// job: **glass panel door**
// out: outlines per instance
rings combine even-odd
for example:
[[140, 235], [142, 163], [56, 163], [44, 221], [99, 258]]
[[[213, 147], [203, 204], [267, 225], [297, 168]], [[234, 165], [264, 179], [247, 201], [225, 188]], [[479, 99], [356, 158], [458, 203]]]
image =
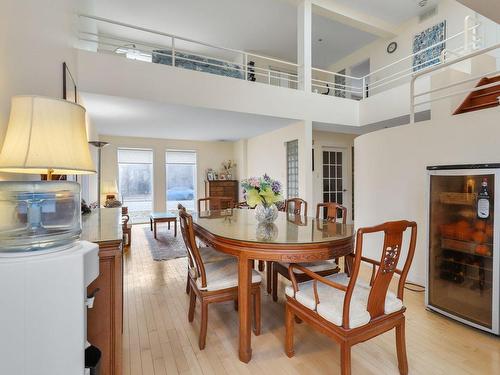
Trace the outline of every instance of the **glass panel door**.
[[[344, 172], [345, 159], [343, 150], [339, 149], [323, 149], [323, 203], [331, 202], [335, 202], [342, 205], [344, 201], [344, 192], [346, 191], [344, 181]], [[338, 213], [338, 218], [341, 218], [341, 212]], [[326, 219], [326, 209], [324, 213]]]
[[149, 215], [153, 208], [152, 200], [153, 196], [153, 151], [141, 149], [118, 149], [119, 190], [123, 206], [127, 207], [132, 220], [135, 223], [148, 221]]
[[183, 205], [188, 210], [195, 211], [196, 189], [196, 152], [188, 151], [168, 150], [166, 153], [166, 194], [167, 210], [172, 211], [176, 210], [179, 203]]
[[430, 197], [429, 270], [429, 304], [440, 310], [484, 327], [492, 328], [493, 264], [494, 203], [495, 179], [493, 174], [474, 175], [431, 175]]

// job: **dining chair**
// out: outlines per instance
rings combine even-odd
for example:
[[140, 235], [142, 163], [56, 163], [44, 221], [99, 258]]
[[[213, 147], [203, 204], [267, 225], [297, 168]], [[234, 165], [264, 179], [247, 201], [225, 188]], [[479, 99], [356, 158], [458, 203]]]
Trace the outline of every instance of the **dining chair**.
[[[189, 322], [193, 322], [196, 303], [196, 299], [199, 299], [201, 306], [201, 321], [199, 339], [199, 347], [201, 351], [205, 348], [208, 322], [208, 305], [212, 303], [231, 301], [235, 301], [235, 307], [237, 307], [238, 295], [238, 265], [237, 261], [234, 257], [209, 263], [205, 263], [197, 244], [194, 232], [192, 216], [184, 209], [179, 209], [179, 216], [182, 235], [188, 251], [188, 268], [189, 291], [190, 299], [188, 317]], [[251, 294], [253, 298], [254, 328], [255, 335], [259, 335], [261, 328], [261, 306], [260, 295], [261, 275], [256, 271], [252, 270], [252, 275]]]
[[[198, 249], [201, 257], [203, 260], [204, 264], [215, 262], [228, 259], [234, 259], [234, 257], [218, 251], [213, 248], [209, 246], [204, 246], [198, 245]], [[186, 294], [189, 294], [190, 290], [189, 275], [189, 263], [188, 265], [188, 272], [186, 284]], [[182, 204], [178, 203], [178, 210], [182, 210], [185, 212], [187, 212], [186, 208]], [[188, 250], [186, 244], [186, 250]]]
[[242, 201], [242, 202], [235, 203], [234, 208], [245, 209], [251, 209], [251, 208], [246, 201]]
[[130, 246], [131, 246], [132, 232], [132, 225], [130, 222], [130, 217], [128, 213], [128, 207], [122, 207], [122, 232], [126, 240], [124, 240], [124, 247], [127, 251]]
[[[340, 344], [341, 362], [341, 375], [351, 375], [351, 347], [395, 328], [398, 365], [400, 374], [408, 374], [408, 367], [405, 340], [405, 322], [403, 296], [406, 279], [414, 256], [417, 232], [417, 223], [403, 220], [385, 223], [377, 226], [357, 229], [356, 248], [350, 274], [340, 273], [324, 277], [298, 264], [290, 264], [289, 273], [293, 285], [286, 287], [285, 331], [285, 352], [291, 358], [294, 354], [294, 320], [298, 318], [310, 324], [313, 328], [335, 340]], [[368, 234], [383, 235], [383, 245], [380, 261], [363, 256], [363, 239]], [[362, 261], [372, 265], [372, 271], [369, 284], [357, 279]], [[410, 227], [410, 237], [403, 269], [397, 268], [403, 249], [404, 234]], [[313, 280], [300, 284], [296, 279], [296, 269], [306, 274]], [[396, 294], [388, 289], [395, 272], [399, 277]]]
[[202, 212], [201, 206], [204, 202], [204, 210], [202, 211], [219, 210], [226, 209], [234, 207], [234, 203], [233, 198], [229, 197], [207, 197], [198, 199], [197, 204], [198, 213]]
[[296, 215], [303, 215], [307, 216], [307, 206], [308, 206], [306, 201], [300, 198], [293, 198], [285, 200], [285, 211], [288, 215], [288, 213], [292, 213]]
[[[293, 214], [297, 216], [296, 221], [302, 220], [302, 214], [307, 221], [307, 202], [300, 198], [291, 198], [285, 200], [281, 210], [288, 214]], [[266, 261], [266, 289], [268, 294], [272, 294], [273, 272], [274, 262], [270, 261]]]
[[[326, 276], [331, 275], [340, 271], [338, 264], [338, 259], [326, 260], [307, 263], [301, 263], [300, 265], [322, 276]], [[347, 208], [338, 204], [333, 202], [327, 203], [318, 203], [316, 211], [316, 219], [320, 220], [321, 209], [326, 212], [326, 220], [330, 222], [336, 222], [337, 218], [337, 213], [341, 211], [344, 224], [347, 217]], [[290, 263], [280, 262], [273, 262], [272, 267], [272, 278], [271, 276], [272, 285], [271, 289], [274, 302], [278, 301], [278, 274], [290, 280], [288, 267], [289, 268]], [[311, 279], [308, 275], [298, 270], [296, 275], [295, 275], [297, 282], [301, 283]]]

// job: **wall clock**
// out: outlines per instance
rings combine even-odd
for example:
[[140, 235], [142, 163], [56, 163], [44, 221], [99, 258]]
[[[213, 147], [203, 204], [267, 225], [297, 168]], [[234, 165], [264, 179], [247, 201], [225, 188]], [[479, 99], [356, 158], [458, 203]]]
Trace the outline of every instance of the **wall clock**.
[[387, 52], [391, 54], [392, 53], [396, 51], [397, 47], [398, 47], [397, 42], [391, 42], [387, 47]]

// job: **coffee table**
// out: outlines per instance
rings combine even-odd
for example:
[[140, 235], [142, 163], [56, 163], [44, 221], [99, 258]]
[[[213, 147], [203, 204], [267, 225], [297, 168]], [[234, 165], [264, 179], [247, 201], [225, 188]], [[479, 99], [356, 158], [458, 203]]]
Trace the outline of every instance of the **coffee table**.
[[162, 223], [166, 222], [168, 225], [168, 229], [170, 229], [170, 223], [173, 222], [174, 224], [174, 237], [178, 236], [177, 235], [177, 215], [169, 212], [154, 212], [150, 214], [150, 227], [153, 232], [155, 240], [157, 237], [157, 223]]

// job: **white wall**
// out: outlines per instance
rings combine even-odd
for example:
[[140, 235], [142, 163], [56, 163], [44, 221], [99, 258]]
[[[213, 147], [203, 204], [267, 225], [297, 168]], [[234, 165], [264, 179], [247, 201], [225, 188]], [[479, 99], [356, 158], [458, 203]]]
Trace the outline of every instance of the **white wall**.
[[[312, 139], [312, 130], [310, 121], [302, 121], [295, 124], [261, 135], [251, 138], [247, 140], [247, 172], [248, 176], [261, 176], [265, 173], [278, 180], [283, 184], [283, 189], [284, 195], [286, 198], [287, 179], [286, 142], [295, 140], [299, 141], [299, 196], [309, 202], [313, 201], [311, 157]], [[310, 212], [312, 212], [311, 205], [309, 205]]]
[[345, 158], [344, 163], [344, 174], [343, 187], [347, 190], [344, 194], [344, 199], [343, 204], [348, 210], [348, 222], [352, 222], [352, 148], [354, 145], [354, 139], [358, 135], [319, 131], [314, 130], [312, 135], [315, 153], [315, 170], [313, 173], [313, 194], [314, 198], [312, 202], [313, 209], [319, 203], [323, 203], [323, 184], [322, 151], [326, 148], [336, 148], [341, 149], [344, 153]]
[[[12, 96], [23, 94], [33, 94], [62, 98], [62, 63], [66, 61], [75, 78], [77, 73], [76, 60], [76, 54], [74, 49], [76, 21], [75, 14], [77, 10], [88, 9], [91, 5], [91, 1], [63, 0], [1, 0], [0, 6], [0, 145], [3, 141], [7, 126], [10, 109], [10, 100]], [[39, 176], [4, 174], [2, 179], [21, 179], [32, 178], [39, 179]]]
[[99, 139], [111, 143], [103, 149], [102, 156], [102, 181], [109, 180], [118, 180], [117, 148], [140, 148], [153, 150], [153, 188], [154, 194], [153, 209], [157, 211], [164, 211], [166, 207], [166, 184], [165, 161], [165, 152], [169, 149], [197, 151], [197, 196], [200, 198], [205, 196], [205, 188], [206, 170], [210, 168], [219, 170], [223, 161], [230, 159], [234, 159], [234, 146], [232, 142], [212, 142], [192, 141], [174, 140], [151, 138], [123, 137], [101, 135]]
[[[350, 74], [349, 68], [353, 65], [370, 58], [370, 68], [372, 72], [389, 64], [412, 54], [413, 42], [413, 36], [444, 20], [447, 20], [447, 38], [464, 30], [464, 18], [468, 15], [475, 16], [475, 12], [469, 9], [453, 0], [444, 0], [439, 3], [437, 14], [419, 24], [418, 16], [400, 25], [395, 31], [396, 37], [388, 39], [380, 39], [362, 48], [330, 66], [329, 70], [337, 72], [345, 68], [347, 69], [346, 74]], [[371, 80], [375, 81], [407, 68], [411, 68], [412, 59], [409, 59], [393, 67], [379, 73], [375, 73]], [[447, 43], [447, 47], [452, 49], [460, 46], [463, 42], [463, 37], [460, 37]], [[398, 46], [397, 50], [391, 54], [386, 52], [387, 45], [393, 41], [397, 42]], [[382, 89], [395, 86], [390, 84]], [[395, 85], [402, 84], [396, 81]]]
[[[376, 225], [384, 221], [403, 219], [415, 220], [418, 224], [418, 235], [416, 252], [409, 279], [418, 283], [425, 284], [425, 255], [427, 251], [426, 238], [428, 220], [426, 214], [427, 207], [426, 194], [428, 187], [426, 166], [433, 165], [483, 163], [500, 162], [500, 128], [498, 124], [500, 113], [500, 107], [491, 109], [455, 116], [443, 115], [436, 119], [416, 124], [386, 129], [360, 136], [355, 141], [355, 214], [357, 227]], [[379, 258], [381, 249], [367, 247], [367, 254]]]
[[126, 59], [115, 55], [78, 50], [78, 71], [81, 90], [93, 93], [201, 107], [293, 119], [309, 119], [313, 121], [349, 125], [356, 125], [358, 121], [358, 102], [350, 100], [273, 86], [256, 82], [252, 82], [174, 67]]

